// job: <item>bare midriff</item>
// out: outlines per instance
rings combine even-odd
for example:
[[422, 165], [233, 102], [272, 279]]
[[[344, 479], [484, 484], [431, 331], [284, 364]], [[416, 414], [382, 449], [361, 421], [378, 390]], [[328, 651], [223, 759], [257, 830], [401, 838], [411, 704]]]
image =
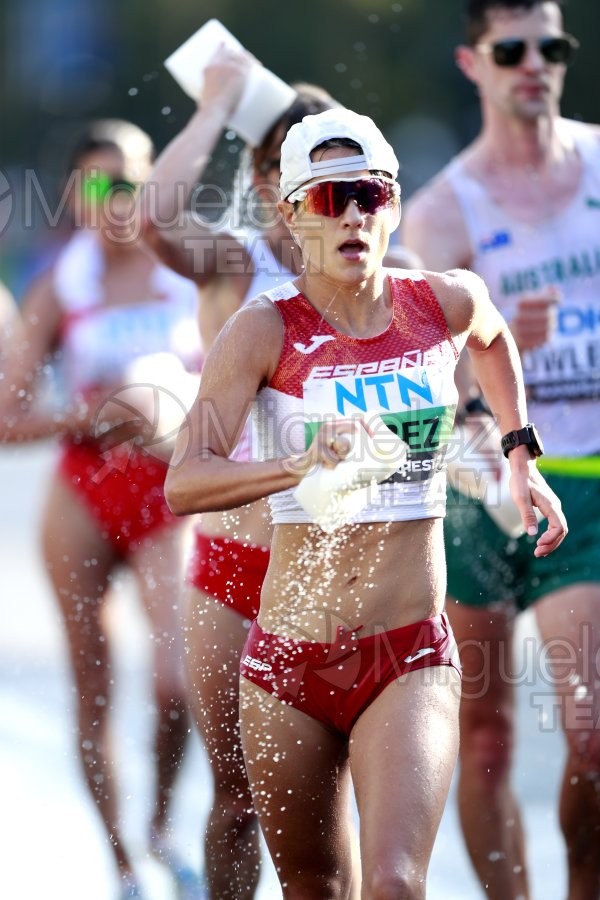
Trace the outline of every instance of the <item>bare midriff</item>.
[[443, 609], [446, 586], [442, 518], [404, 522], [363, 524], [344, 527], [339, 533], [325, 534], [316, 525], [279, 525], [275, 527], [271, 547], [271, 562], [263, 588], [259, 624], [264, 631], [293, 638], [328, 642], [334, 640], [337, 627], [359, 628], [361, 637], [384, 630], [390, 630], [437, 615]]

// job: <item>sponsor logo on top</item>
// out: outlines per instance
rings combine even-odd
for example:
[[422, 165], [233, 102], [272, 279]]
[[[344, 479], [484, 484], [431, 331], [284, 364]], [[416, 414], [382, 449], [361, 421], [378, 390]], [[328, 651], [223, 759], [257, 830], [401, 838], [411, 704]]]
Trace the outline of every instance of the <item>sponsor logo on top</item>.
[[311, 338], [311, 342], [307, 345], [297, 341], [293, 346], [299, 352], [307, 355], [312, 353], [325, 343], [335, 339], [334, 335], [313, 335]]
[[479, 246], [480, 251], [485, 252], [492, 251], [511, 245], [512, 241], [512, 237], [508, 231], [498, 231], [480, 241]]

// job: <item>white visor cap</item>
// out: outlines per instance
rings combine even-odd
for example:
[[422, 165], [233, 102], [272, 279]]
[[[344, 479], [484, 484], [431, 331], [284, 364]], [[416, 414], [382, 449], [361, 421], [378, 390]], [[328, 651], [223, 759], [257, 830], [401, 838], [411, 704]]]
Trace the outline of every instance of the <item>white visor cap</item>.
[[[356, 113], [346, 108], [334, 108], [315, 115], [304, 116], [303, 120], [290, 128], [281, 148], [281, 164], [280, 189], [282, 198], [286, 199], [296, 190], [316, 177], [325, 180], [329, 177], [342, 178], [345, 174], [363, 169], [386, 172], [395, 180], [398, 174], [399, 164], [393, 149], [371, 118]], [[313, 162], [310, 157], [312, 150], [329, 139], [350, 139], [362, 147], [362, 155]]]

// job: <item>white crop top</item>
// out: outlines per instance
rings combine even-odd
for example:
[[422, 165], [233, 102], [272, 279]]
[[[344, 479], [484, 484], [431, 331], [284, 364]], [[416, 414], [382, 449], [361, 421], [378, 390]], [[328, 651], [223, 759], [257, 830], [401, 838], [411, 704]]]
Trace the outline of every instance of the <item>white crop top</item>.
[[[445, 510], [445, 484], [444, 453], [452, 430], [457, 399], [454, 372], [458, 354], [437, 299], [425, 279], [398, 277], [401, 270], [389, 270], [389, 282], [393, 299], [393, 317], [383, 334], [367, 339], [356, 339], [333, 329], [291, 282], [266, 293], [281, 315], [284, 325], [283, 346], [278, 366], [269, 384], [259, 392], [253, 410], [258, 438], [257, 457], [264, 460], [303, 452], [324, 420], [376, 412], [409, 446], [408, 462], [381, 486], [377, 497], [356, 516], [355, 522], [398, 521], [444, 516]], [[274, 523], [309, 523], [309, 517], [295, 499], [293, 489], [269, 497]]]
[[152, 296], [146, 301], [127, 305], [104, 307], [102, 280], [104, 265], [103, 252], [93, 232], [80, 231], [73, 236], [58, 258], [54, 271], [54, 291], [63, 311], [62, 340], [63, 369], [69, 391], [104, 383], [113, 384], [123, 377], [129, 364], [140, 357], [158, 353], [169, 353], [178, 357], [187, 368], [197, 368], [202, 353], [197, 323], [197, 287], [191, 282], [158, 263], [151, 275]]

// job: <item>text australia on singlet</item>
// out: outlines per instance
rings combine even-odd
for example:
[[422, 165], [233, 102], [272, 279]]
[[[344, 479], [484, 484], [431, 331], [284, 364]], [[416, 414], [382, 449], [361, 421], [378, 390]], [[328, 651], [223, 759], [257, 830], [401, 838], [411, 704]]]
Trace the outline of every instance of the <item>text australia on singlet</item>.
[[600, 299], [597, 289], [600, 278], [600, 245], [577, 253], [545, 259], [536, 265], [502, 272], [499, 283], [502, 296], [508, 300], [518, 295], [538, 295], [551, 286], [558, 287], [563, 296], [556, 309], [556, 328], [550, 342], [541, 347], [523, 354], [524, 375], [531, 399], [541, 403], [559, 400], [600, 399]]

